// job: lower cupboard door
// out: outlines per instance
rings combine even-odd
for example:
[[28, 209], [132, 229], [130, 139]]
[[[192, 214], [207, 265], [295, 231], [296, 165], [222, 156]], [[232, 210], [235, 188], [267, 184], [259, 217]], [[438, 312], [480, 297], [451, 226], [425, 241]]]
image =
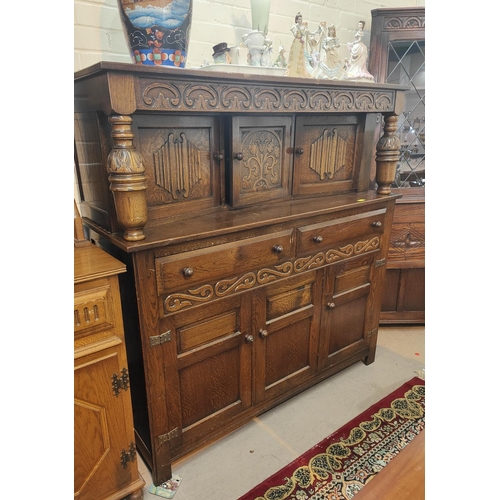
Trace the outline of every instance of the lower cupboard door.
[[317, 272], [309, 272], [300, 276], [288, 279], [278, 284], [271, 285], [255, 292], [253, 299], [254, 315], [255, 360], [255, 391], [257, 404], [277, 397], [299, 386], [301, 382], [308, 380], [317, 372], [317, 364], [320, 293], [317, 283]]
[[323, 297], [321, 327], [320, 369], [340, 363], [353, 356], [359, 355], [361, 360], [364, 351], [368, 351], [368, 344], [365, 339], [367, 326], [365, 319], [367, 309], [370, 303], [371, 283], [373, 256], [368, 257], [333, 266], [327, 270]]
[[251, 405], [251, 369], [252, 343], [248, 340], [249, 331], [251, 300], [243, 294], [235, 297], [214, 302], [167, 318], [173, 336], [169, 348], [175, 349], [175, 358], [177, 366], [176, 377], [167, 377], [167, 409], [170, 431], [174, 428], [180, 430], [180, 439], [172, 441], [171, 453], [173, 457], [183, 454], [199, 446], [207, 435], [221, 429], [232, 419]]

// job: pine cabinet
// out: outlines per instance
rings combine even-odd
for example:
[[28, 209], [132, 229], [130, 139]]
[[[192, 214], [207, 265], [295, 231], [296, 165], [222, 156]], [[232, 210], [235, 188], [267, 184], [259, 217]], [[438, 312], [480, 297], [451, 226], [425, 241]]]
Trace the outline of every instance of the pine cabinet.
[[[75, 149], [83, 218], [89, 238], [128, 267], [120, 277], [137, 447], [151, 469], [155, 485], [171, 477], [174, 460], [234, 430], [256, 416], [356, 362], [372, 363], [375, 357], [381, 295], [396, 196], [390, 192], [391, 175], [382, 171], [395, 168], [400, 149], [392, 137], [392, 126], [403, 106], [404, 88], [400, 86], [303, 80], [299, 78], [246, 76], [187, 70], [179, 71], [102, 62], [75, 75]], [[377, 185], [371, 185], [370, 175], [376, 124], [381, 113], [387, 128], [377, 147]]]
[[137, 455], [133, 425], [127, 361], [124, 340], [120, 295], [117, 274], [125, 272], [125, 266], [94, 245], [75, 247], [74, 338], [74, 388], [74, 497], [80, 500], [142, 499], [144, 482], [139, 476], [136, 459]]

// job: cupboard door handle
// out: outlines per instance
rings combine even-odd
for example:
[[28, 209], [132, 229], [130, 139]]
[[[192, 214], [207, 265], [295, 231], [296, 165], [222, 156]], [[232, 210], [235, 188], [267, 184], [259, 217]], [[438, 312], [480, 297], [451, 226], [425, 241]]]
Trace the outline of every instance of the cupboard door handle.
[[375, 227], [380, 227], [382, 226], [382, 222], [380, 221], [374, 221], [373, 223], [372, 221], [372, 226]]
[[313, 241], [316, 243], [321, 243], [323, 241], [323, 237], [319, 235], [313, 237]]
[[243, 159], [243, 154], [240, 152], [234, 154], [234, 158], [240, 161]]
[[248, 343], [252, 343], [254, 341], [254, 337], [251, 335], [247, 334], [245, 337], [245, 341]]
[[283, 252], [283, 246], [279, 245], [276, 245], [272, 247], [273, 252], [277, 253], [279, 254]]
[[327, 302], [327, 306], [330, 310], [331, 309], [335, 308], [335, 303], [331, 302], [329, 302], [328, 304]]
[[259, 332], [261, 337], [264, 338], [268, 337], [268, 331], [264, 329], [260, 329]]
[[190, 277], [194, 274], [194, 270], [191, 268], [184, 268], [182, 271], [183, 275], [186, 277]]
[[301, 155], [304, 154], [304, 149], [301, 147], [296, 148], [296, 151], [295, 151], [297, 155]]
[[218, 152], [214, 154], [214, 159], [220, 161], [224, 159], [224, 155], [222, 153]]

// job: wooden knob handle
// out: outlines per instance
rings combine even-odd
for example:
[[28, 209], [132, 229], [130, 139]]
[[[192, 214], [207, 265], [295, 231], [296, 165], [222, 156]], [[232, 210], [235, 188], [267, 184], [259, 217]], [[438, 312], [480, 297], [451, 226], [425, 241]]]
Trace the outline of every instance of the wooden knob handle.
[[243, 154], [240, 152], [234, 154], [234, 158], [240, 161], [243, 159]]
[[327, 302], [327, 306], [330, 310], [331, 309], [335, 308], [335, 303], [331, 302], [329, 302], [328, 304]]
[[268, 331], [264, 329], [260, 329], [259, 332], [259, 333], [262, 338], [264, 338], [268, 337]]
[[316, 243], [321, 243], [323, 241], [323, 237], [318, 235], [313, 237], [313, 241]]
[[245, 341], [248, 343], [250, 343], [254, 342], [254, 337], [251, 335], [246, 335], [245, 337]]
[[296, 153], [297, 155], [301, 155], [304, 154], [304, 149], [300, 147], [296, 148]]
[[191, 268], [184, 268], [182, 271], [183, 275], [186, 277], [190, 277], [194, 274], [194, 270]]
[[375, 227], [380, 227], [382, 226], [382, 222], [380, 221], [374, 221], [373, 223], [372, 221], [372, 226]]
[[283, 246], [279, 245], [276, 245], [272, 247], [273, 252], [274, 252], [279, 254], [283, 252]]

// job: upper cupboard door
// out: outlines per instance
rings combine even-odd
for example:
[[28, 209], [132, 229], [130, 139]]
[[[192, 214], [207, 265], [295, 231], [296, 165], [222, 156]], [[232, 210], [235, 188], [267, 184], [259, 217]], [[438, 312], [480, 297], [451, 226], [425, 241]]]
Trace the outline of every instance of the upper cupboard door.
[[294, 168], [293, 195], [323, 194], [327, 195], [337, 192], [345, 192], [357, 189], [361, 155], [362, 137], [360, 119], [357, 115], [343, 116], [298, 116], [296, 122], [296, 137], [294, 149]]
[[291, 180], [291, 166], [293, 159], [291, 151], [292, 118], [288, 116], [267, 117], [259, 116], [237, 116], [232, 119], [232, 139], [230, 147], [231, 155], [229, 178], [229, 194], [232, 206], [244, 206], [289, 197]]
[[134, 119], [135, 135], [146, 173], [148, 184], [146, 194], [148, 209], [148, 216], [150, 220], [181, 214], [189, 213], [221, 205], [221, 167], [219, 121], [216, 116], [182, 116], [172, 115], [154, 116], [136, 115]]

